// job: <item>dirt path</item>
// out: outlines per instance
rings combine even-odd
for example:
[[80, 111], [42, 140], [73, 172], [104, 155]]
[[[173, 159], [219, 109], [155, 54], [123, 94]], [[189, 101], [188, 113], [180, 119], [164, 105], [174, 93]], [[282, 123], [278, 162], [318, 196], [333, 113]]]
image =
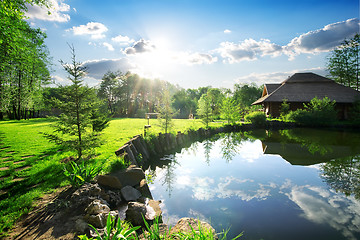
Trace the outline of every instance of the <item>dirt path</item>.
[[76, 235], [74, 234], [75, 230], [75, 222], [71, 220], [78, 214], [73, 210], [67, 207], [68, 198], [70, 197], [73, 190], [67, 186], [59, 189], [55, 192], [44, 196], [36, 202], [35, 206], [31, 212], [23, 217], [15, 226], [9, 234], [9, 236], [5, 237], [6, 240], [13, 240], [27, 239], [32, 240], [34, 239], [45, 240], [62, 239], [60, 240], [77, 239]]

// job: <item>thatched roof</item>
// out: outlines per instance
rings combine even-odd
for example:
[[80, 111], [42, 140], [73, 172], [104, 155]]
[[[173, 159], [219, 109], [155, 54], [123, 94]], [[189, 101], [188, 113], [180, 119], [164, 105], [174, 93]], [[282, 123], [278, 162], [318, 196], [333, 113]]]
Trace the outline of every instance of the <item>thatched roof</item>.
[[338, 103], [352, 103], [357, 100], [360, 100], [360, 92], [348, 87], [338, 84], [334, 81], [330, 79], [323, 77], [313, 73], [296, 73], [284, 81], [280, 84], [266, 84], [263, 92], [263, 96], [251, 105], [261, 104], [265, 102], [281, 102], [286, 99], [290, 102], [309, 102], [315, 97], [321, 99], [327, 96], [330, 100], [334, 100]]

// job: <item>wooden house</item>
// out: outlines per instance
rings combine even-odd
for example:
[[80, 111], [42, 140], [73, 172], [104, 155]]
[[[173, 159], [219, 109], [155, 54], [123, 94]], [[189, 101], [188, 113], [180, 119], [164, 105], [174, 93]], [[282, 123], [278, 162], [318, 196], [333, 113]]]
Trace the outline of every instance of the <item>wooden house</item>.
[[281, 83], [279, 84], [265, 84], [261, 98], [251, 104], [254, 105], [262, 105], [265, 113], [274, 117], [278, 117], [280, 114], [280, 106], [285, 98], [289, 104], [292, 111], [304, 107], [304, 103], [309, 103], [312, 99], [316, 97], [320, 99], [327, 97], [331, 100], [336, 100], [336, 108], [338, 112], [339, 119], [347, 119], [350, 108], [354, 102], [360, 100], [360, 92], [348, 87], [339, 84], [332, 80], [313, 73], [296, 73]]

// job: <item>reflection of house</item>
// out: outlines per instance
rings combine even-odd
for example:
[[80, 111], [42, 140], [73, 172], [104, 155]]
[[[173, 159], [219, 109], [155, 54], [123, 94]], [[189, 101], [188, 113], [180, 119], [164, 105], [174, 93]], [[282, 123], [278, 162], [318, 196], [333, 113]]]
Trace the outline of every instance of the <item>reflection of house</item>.
[[356, 100], [360, 100], [360, 92], [348, 87], [338, 84], [332, 80], [313, 73], [296, 73], [284, 81], [280, 84], [265, 84], [262, 97], [253, 103], [252, 105], [256, 105], [263, 104], [265, 113], [274, 117], [278, 117], [280, 114], [280, 106], [285, 98], [290, 105], [290, 110], [295, 110], [299, 108], [303, 108], [303, 103], [308, 103], [315, 97], [322, 99], [327, 96], [331, 100], [335, 100], [340, 119], [346, 119], [350, 107]]
[[262, 141], [263, 149], [264, 154], [276, 155], [280, 155], [284, 159], [293, 165], [301, 165], [305, 166], [317, 164], [340, 158], [351, 156], [351, 146], [336, 146], [332, 145], [324, 146], [327, 150], [327, 152], [322, 154], [318, 152], [312, 153], [301, 144], [299, 143], [284, 143], [268, 141]]

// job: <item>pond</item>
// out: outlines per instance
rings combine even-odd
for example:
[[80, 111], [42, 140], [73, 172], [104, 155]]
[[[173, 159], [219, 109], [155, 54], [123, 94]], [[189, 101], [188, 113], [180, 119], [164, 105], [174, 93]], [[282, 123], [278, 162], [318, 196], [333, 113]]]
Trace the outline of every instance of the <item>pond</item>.
[[230, 228], [228, 237], [233, 237], [242, 232], [244, 236], [239, 239], [317, 239], [360, 239], [360, 132], [311, 129], [292, 129], [275, 131], [258, 130], [250, 132], [242, 132], [221, 134], [201, 142], [196, 142], [179, 153], [169, 154], [146, 170], [153, 177], [150, 186], [154, 199], [162, 200], [163, 221], [173, 226], [181, 217], [192, 217], [209, 222], [218, 232]]

